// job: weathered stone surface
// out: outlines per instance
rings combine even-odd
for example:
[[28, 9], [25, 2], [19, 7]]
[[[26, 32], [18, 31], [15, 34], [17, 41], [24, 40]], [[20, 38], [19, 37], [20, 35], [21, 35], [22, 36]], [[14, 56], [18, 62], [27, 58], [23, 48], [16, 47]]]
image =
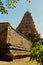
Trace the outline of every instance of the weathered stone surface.
[[31, 15], [32, 14], [27, 11], [24, 15], [22, 20], [20, 24], [19, 25], [16, 30], [20, 33], [25, 35], [26, 36], [29, 34], [34, 34], [35, 36], [35, 38], [40, 38], [40, 35], [37, 31], [35, 27], [35, 25]]
[[1, 32], [0, 39], [0, 55], [4, 56], [3, 55], [4, 53], [4, 55], [8, 54], [9, 56], [9, 53], [13, 54], [14, 56], [19, 55], [28, 55], [29, 53], [29, 51], [32, 45], [32, 42], [23, 36], [16, 32], [16, 30], [15, 30], [11, 27], [9, 23], [1, 23], [0, 26], [0, 34]]
[[21, 49], [25, 49], [23, 48], [28, 49], [28, 52], [17, 50], [13, 51], [15, 50], [11, 50], [11, 53], [15, 55], [20, 55], [27, 54], [28, 53], [29, 55], [29, 51], [32, 45], [32, 42], [29, 40], [28, 40], [21, 35], [16, 32], [10, 25], [8, 28], [8, 29], [7, 42], [8, 43], [9, 43], [13, 46], [15, 46], [11, 48], [13, 48], [16, 47], [14, 48]]
[[30, 40], [28, 40], [18, 33], [10, 26], [8, 28], [7, 39], [7, 43], [9, 43], [13, 45], [22, 47], [26, 48], [30, 48], [31, 46], [32, 45]]
[[7, 39], [7, 34], [9, 23], [7, 22], [3, 23], [0, 23], [0, 42], [2, 46], [4, 43], [6, 43]]

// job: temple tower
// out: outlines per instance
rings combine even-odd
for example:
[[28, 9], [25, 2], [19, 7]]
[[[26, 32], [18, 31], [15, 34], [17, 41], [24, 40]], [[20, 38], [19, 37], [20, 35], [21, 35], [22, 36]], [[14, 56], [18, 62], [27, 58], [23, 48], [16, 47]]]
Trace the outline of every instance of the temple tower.
[[32, 14], [27, 11], [24, 15], [22, 20], [20, 24], [19, 25], [16, 30], [18, 31], [16, 32], [18, 32], [25, 35], [26, 36], [31, 35], [32, 37], [35, 36], [35, 38], [40, 38], [40, 35], [37, 31], [35, 27], [35, 25], [31, 15]]

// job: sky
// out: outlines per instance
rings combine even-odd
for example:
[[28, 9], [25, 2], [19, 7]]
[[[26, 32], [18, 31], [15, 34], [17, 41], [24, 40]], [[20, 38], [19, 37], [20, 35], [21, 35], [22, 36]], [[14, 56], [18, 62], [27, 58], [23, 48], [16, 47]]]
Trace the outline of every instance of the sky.
[[[34, 23], [36, 27], [36, 28], [40, 34], [43, 39], [43, 0], [31, 0], [31, 3], [26, 2], [26, 0], [21, 0], [20, 2], [16, 4], [16, 8], [12, 9], [8, 9], [7, 7], [8, 11], [8, 14], [1, 14], [0, 12], [0, 22], [9, 22], [10, 23], [12, 27], [16, 29], [17, 27], [21, 21], [24, 15], [24, 12], [25, 14], [27, 10], [28, 11], [30, 12], [32, 17], [34, 21]], [[5, 0], [4, 1], [5, 3]]]

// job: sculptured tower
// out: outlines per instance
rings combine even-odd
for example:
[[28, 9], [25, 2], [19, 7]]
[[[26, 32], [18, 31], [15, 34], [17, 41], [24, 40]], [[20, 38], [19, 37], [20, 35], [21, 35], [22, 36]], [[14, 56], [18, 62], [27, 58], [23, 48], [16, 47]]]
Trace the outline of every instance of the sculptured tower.
[[29, 36], [29, 38], [33, 37], [33, 36], [38, 39], [39, 37], [40, 39], [40, 35], [37, 31], [35, 27], [34, 22], [32, 18], [31, 13], [30, 13], [27, 11], [24, 15], [22, 20], [20, 24], [19, 25], [16, 30], [17, 30], [17, 32], [21, 33], [19, 34], [24, 34], [25, 36]]

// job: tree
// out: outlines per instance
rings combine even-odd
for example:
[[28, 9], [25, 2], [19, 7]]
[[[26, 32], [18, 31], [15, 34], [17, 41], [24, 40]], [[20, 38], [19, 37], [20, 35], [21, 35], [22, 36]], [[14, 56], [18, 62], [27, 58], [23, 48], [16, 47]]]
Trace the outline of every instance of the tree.
[[31, 50], [30, 60], [34, 61], [35, 60], [39, 63], [41, 64], [39, 65], [43, 65], [43, 39], [39, 39], [41, 40], [38, 40], [34, 42], [32, 47]]
[[[7, 2], [3, 3], [3, 0], [0, 0], [0, 11], [3, 15], [3, 13], [7, 13], [8, 15], [8, 9], [7, 11], [6, 7], [14, 9], [12, 8], [16, 8], [15, 4], [21, 1], [22, 0], [7, 0], [5, 1]], [[26, 0], [26, 1], [30, 3], [30, 0]], [[5, 6], [3, 5], [5, 4]]]

